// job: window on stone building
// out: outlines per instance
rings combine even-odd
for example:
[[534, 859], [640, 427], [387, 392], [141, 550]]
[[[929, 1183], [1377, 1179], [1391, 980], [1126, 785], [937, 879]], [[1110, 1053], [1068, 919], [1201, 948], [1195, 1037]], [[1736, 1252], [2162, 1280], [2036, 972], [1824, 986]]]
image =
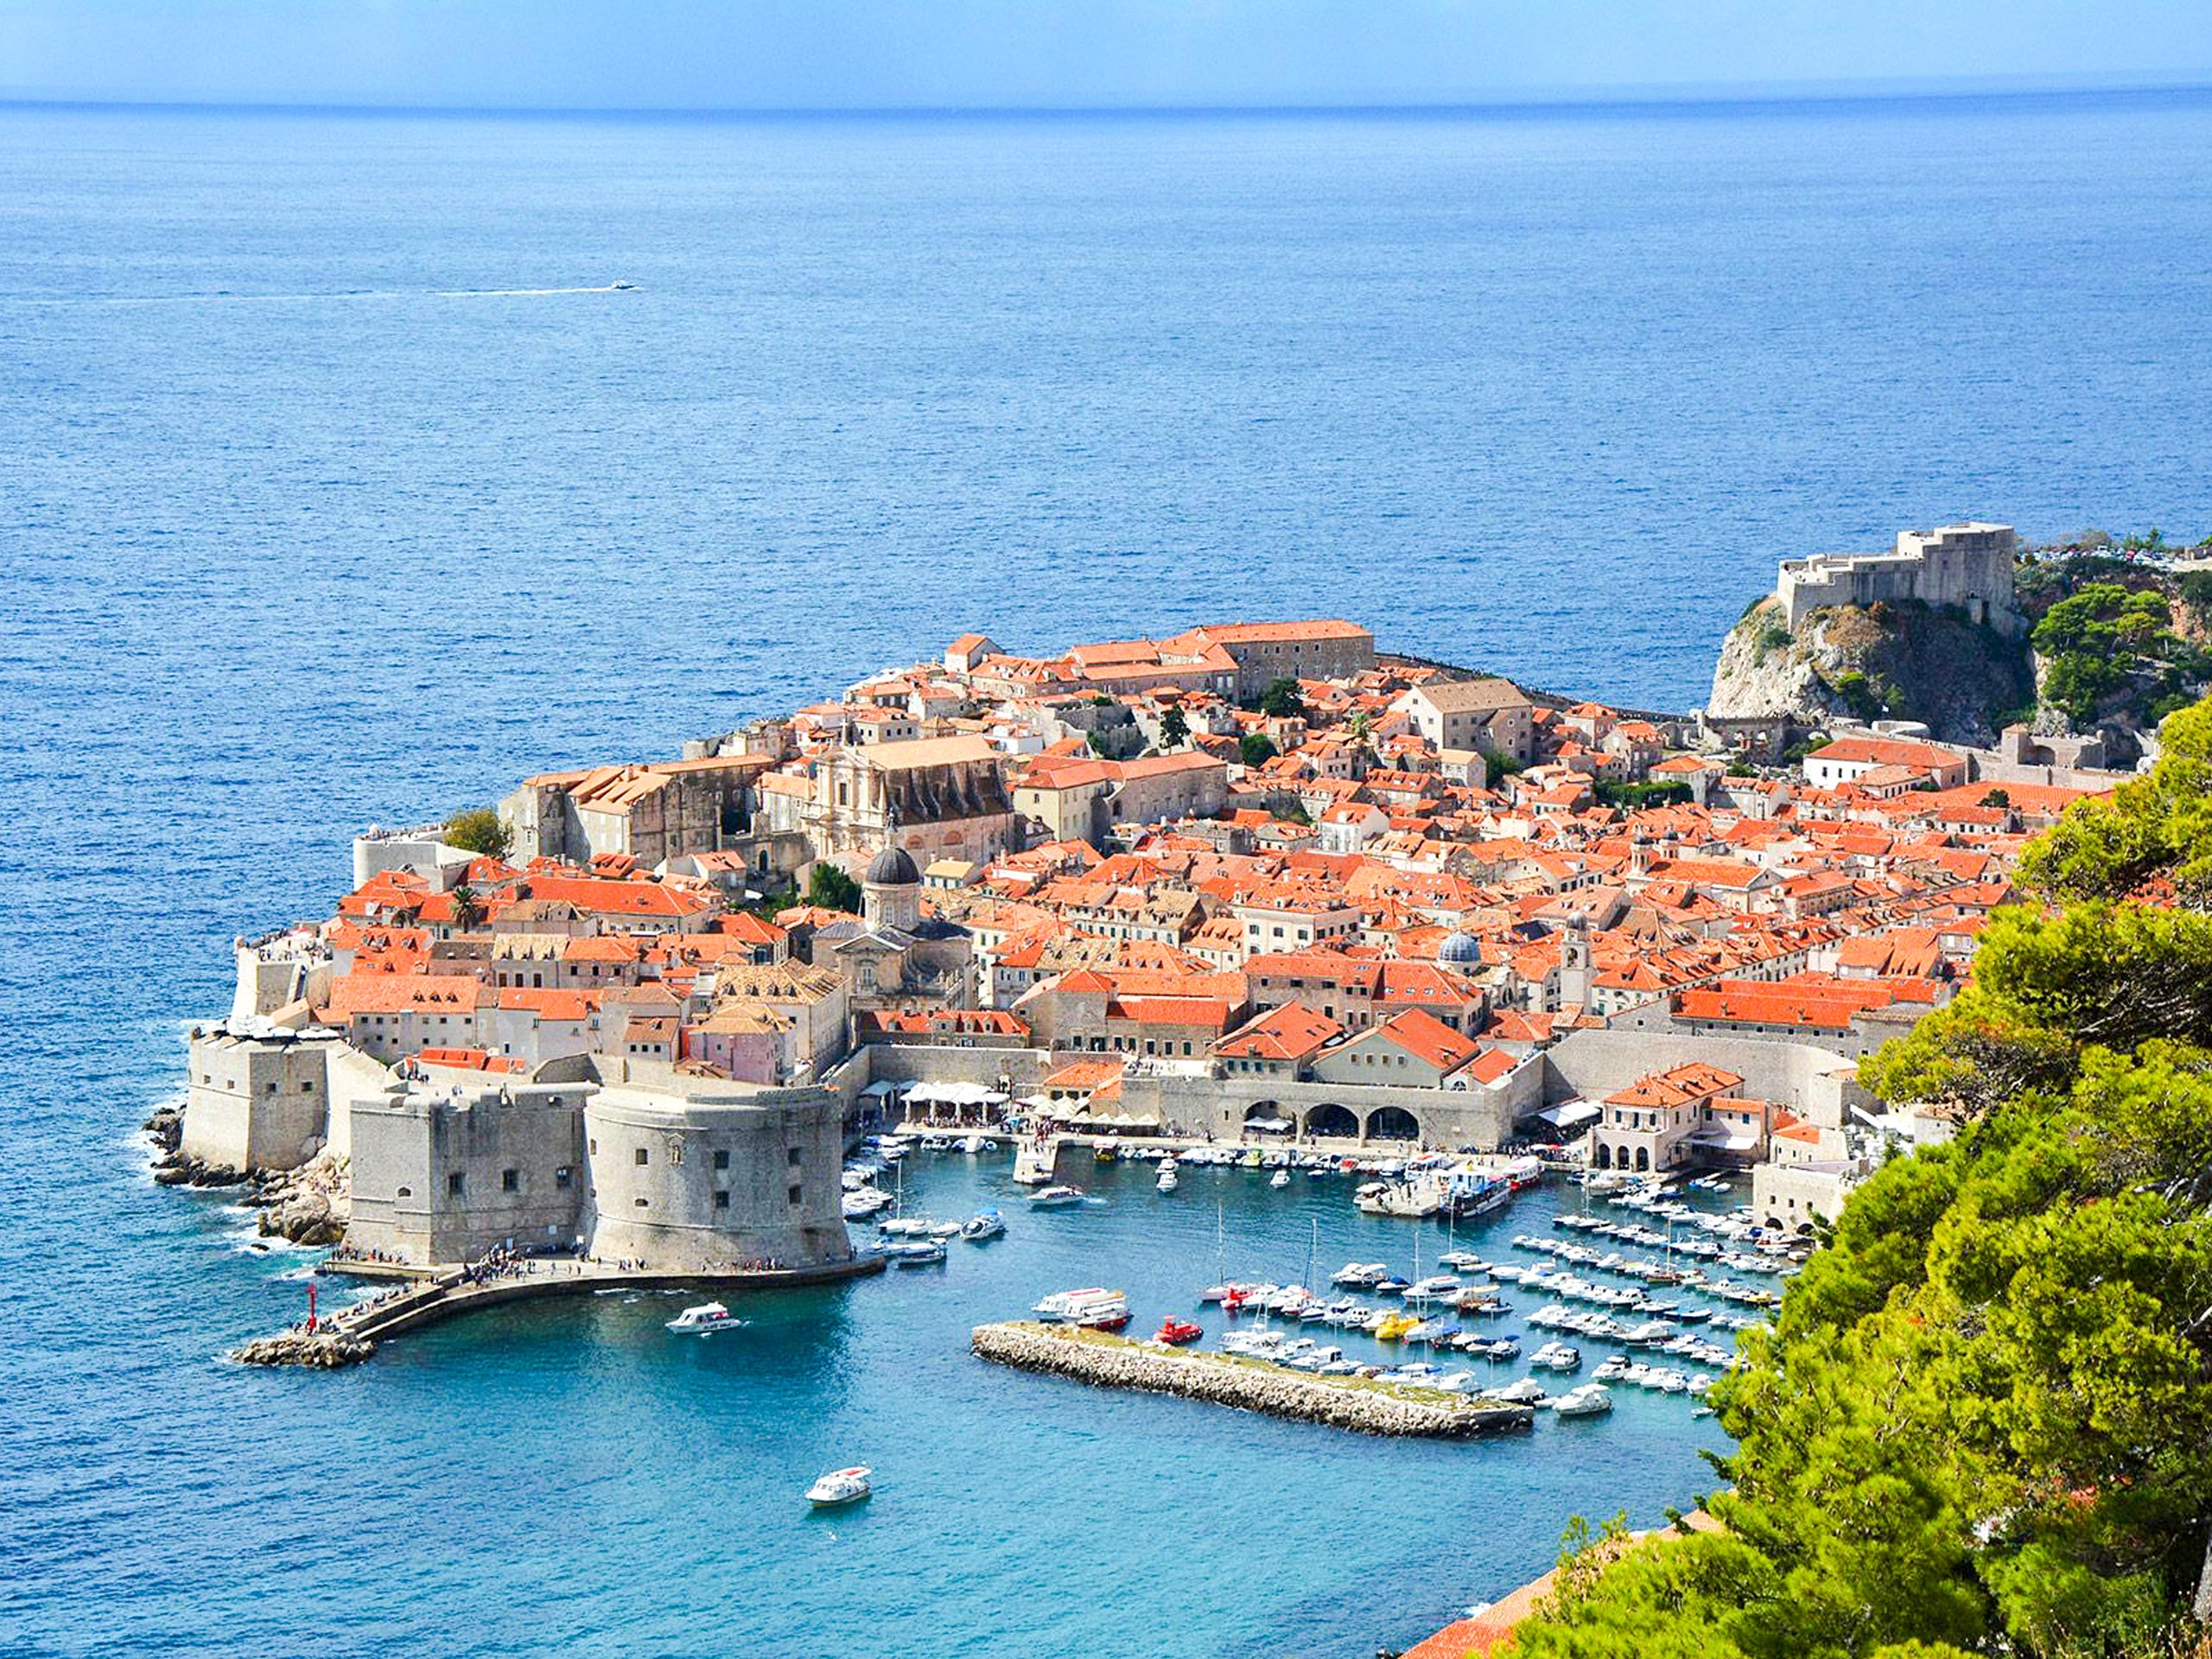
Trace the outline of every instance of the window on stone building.
[[713, 1154], [713, 1167], [718, 1171], [725, 1171], [730, 1167], [730, 1153], [726, 1149], [718, 1149]]
[[572, 1184], [573, 1172], [571, 1167], [564, 1166], [556, 1168], [555, 1176], [556, 1190], [563, 1191], [569, 1190]]
[[802, 1203], [803, 1187], [798, 1185], [792, 1185], [787, 1190], [788, 1202], [795, 1207]]
[[728, 1192], [717, 1190], [714, 1195], [714, 1207], [717, 1210], [726, 1210], [729, 1208], [730, 1195]]
[[801, 1148], [794, 1147], [787, 1149], [787, 1163], [790, 1166], [796, 1167], [801, 1164], [803, 1154]]
[[465, 1173], [454, 1171], [448, 1175], [448, 1193], [450, 1197], [459, 1198], [465, 1195]]
[[519, 1172], [516, 1169], [509, 1168], [502, 1172], [501, 1180], [502, 1191], [507, 1193], [516, 1193], [519, 1192]]
[[634, 1155], [634, 1164], [639, 1166], [645, 1166], [649, 1165], [650, 1160], [649, 1149], [641, 1147], [635, 1149]]

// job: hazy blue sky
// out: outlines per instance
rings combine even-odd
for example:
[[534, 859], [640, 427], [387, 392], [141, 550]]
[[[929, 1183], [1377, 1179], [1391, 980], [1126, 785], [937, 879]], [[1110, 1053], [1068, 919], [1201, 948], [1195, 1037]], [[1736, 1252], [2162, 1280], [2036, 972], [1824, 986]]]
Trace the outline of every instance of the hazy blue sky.
[[1108, 104], [1434, 102], [1557, 91], [1942, 78], [2095, 78], [2202, 81], [2212, 67], [2211, 0], [0, 0], [0, 97], [688, 108]]

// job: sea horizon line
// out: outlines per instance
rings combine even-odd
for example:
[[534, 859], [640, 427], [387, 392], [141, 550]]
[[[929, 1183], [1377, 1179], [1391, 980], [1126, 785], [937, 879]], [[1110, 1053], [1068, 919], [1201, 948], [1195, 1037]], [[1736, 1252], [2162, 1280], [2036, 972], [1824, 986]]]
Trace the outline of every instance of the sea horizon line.
[[925, 103], [861, 105], [656, 105], [404, 103], [327, 100], [149, 99], [48, 96], [0, 91], [0, 112], [117, 113], [295, 117], [695, 123], [803, 121], [1188, 119], [1434, 119], [1676, 113], [1693, 115], [1741, 111], [1818, 111], [1910, 105], [1931, 114], [1944, 107], [2057, 99], [2075, 104], [2168, 99], [2192, 102], [2212, 99], [2212, 69], [2181, 76], [1937, 77], [1846, 81], [1757, 82], [1516, 89], [1455, 99], [1046, 103]]

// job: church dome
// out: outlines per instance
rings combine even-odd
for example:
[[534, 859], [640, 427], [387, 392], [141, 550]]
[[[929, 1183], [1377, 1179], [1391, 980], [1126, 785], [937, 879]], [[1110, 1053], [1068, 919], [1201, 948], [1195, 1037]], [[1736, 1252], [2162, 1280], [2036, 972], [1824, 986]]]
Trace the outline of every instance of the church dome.
[[867, 884], [877, 886], [912, 886], [919, 884], [919, 874], [912, 859], [905, 850], [894, 845], [888, 847], [875, 855], [866, 870], [864, 880]]
[[1480, 942], [1472, 935], [1464, 931], [1455, 931], [1447, 934], [1438, 947], [1437, 960], [1441, 965], [1478, 966], [1482, 961]]

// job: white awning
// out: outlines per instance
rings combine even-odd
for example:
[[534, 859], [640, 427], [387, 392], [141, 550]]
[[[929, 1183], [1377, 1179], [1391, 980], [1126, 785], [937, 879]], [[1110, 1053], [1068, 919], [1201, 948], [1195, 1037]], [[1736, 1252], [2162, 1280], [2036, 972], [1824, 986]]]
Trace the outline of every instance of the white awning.
[[898, 1085], [891, 1081], [885, 1080], [871, 1083], [859, 1092], [862, 1097], [882, 1098], [894, 1092]]
[[1597, 1105], [1583, 1101], [1574, 1101], [1540, 1111], [1535, 1116], [1561, 1129], [1578, 1126], [1595, 1120], [1601, 1116], [1601, 1109]]
[[1691, 1141], [1701, 1147], [1736, 1152], [1751, 1152], [1758, 1147], [1758, 1137], [1749, 1134], [1734, 1134], [1716, 1128], [1700, 1129], [1688, 1137]]
[[1279, 1132], [1290, 1129], [1293, 1126], [1289, 1121], [1275, 1117], [1246, 1120], [1243, 1127], [1264, 1132]]
[[925, 1083], [914, 1084], [907, 1092], [906, 1098], [910, 1103], [960, 1105], [978, 1105], [1003, 1103], [1009, 1097], [1004, 1093], [979, 1084], [956, 1082], [937, 1084]]

